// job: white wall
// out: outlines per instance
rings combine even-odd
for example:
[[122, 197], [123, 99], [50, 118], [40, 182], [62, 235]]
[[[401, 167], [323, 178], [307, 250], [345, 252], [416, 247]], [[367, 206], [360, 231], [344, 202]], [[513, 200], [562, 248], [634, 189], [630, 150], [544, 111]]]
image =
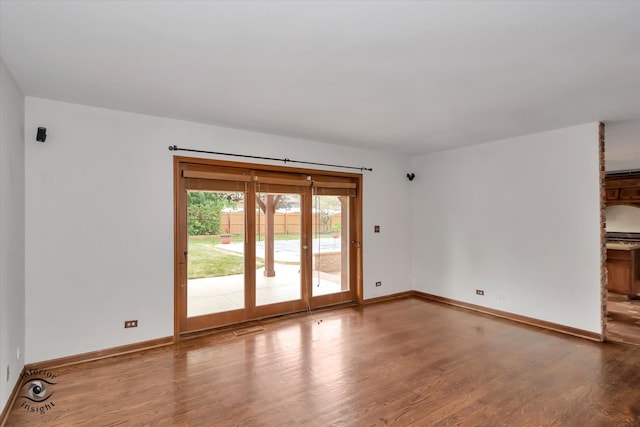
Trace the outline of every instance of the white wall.
[[626, 120], [628, 121], [607, 122], [605, 125], [605, 167], [607, 171], [616, 171], [636, 169], [640, 169], [640, 120]]
[[[601, 333], [600, 312], [600, 254], [598, 124], [593, 123], [574, 127], [515, 138], [414, 158], [415, 179], [413, 215], [414, 234], [413, 247], [413, 288], [420, 291], [598, 333]], [[485, 296], [476, 296], [475, 289], [484, 289]]]
[[[598, 146], [598, 127], [595, 123], [414, 158], [258, 133], [27, 97], [26, 102], [26, 361], [30, 363], [168, 336], [173, 334], [173, 229], [172, 154], [166, 147], [175, 144], [183, 147], [374, 167], [374, 173], [364, 172], [364, 289], [366, 299], [413, 289], [600, 333]], [[37, 126], [48, 127], [47, 143], [34, 142]], [[123, 330], [124, 319], [140, 319], [139, 328]], [[418, 176], [411, 183], [404, 176], [411, 170]], [[474, 295], [478, 288], [486, 291], [484, 298]], [[373, 234], [375, 224], [380, 225], [383, 233]], [[375, 288], [374, 282], [383, 281], [383, 287]]]
[[[410, 290], [410, 186], [405, 177], [410, 161], [409, 157], [367, 151], [296, 139], [27, 97], [26, 102], [26, 218], [27, 362], [34, 362], [173, 335], [173, 216], [172, 153], [166, 148], [173, 144], [189, 148], [374, 167], [374, 172], [364, 172], [364, 297], [368, 298]], [[45, 144], [34, 142], [37, 126], [47, 126], [48, 139]], [[139, 328], [125, 330], [122, 323], [127, 319], [139, 319]], [[381, 225], [383, 233], [373, 235], [373, 224]], [[374, 281], [383, 281], [383, 287], [375, 288]]]
[[[0, 58], [0, 237], [0, 410], [4, 407], [24, 365], [25, 333], [25, 272], [24, 249], [25, 234], [24, 215], [25, 191], [24, 176], [25, 170], [24, 129], [24, 96], [2, 60]], [[11, 371], [8, 381], [6, 375], [7, 365]], [[22, 354], [18, 360], [18, 349]]]

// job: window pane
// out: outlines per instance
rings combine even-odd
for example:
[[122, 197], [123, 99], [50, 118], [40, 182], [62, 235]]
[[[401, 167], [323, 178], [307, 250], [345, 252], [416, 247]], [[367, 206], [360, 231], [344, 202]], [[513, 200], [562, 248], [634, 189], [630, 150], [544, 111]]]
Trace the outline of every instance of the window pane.
[[187, 209], [188, 240], [187, 289], [187, 316], [191, 317], [240, 309], [245, 308], [244, 239], [244, 196], [242, 192], [235, 193], [216, 191], [189, 191]]
[[264, 266], [256, 271], [256, 305], [258, 306], [301, 299], [301, 268], [300, 263], [301, 241], [301, 218], [300, 207], [301, 197], [297, 194], [262, 192], [256, 194], [257, 199], [256, 226], [256, 263], [260, 263]]
[[334, 196], [316, 195], [313, 199], [313, 260], [312, 270], [313, 274], [312, 283], [312, 296], [324, 295], [346, 291], [350, 290], [349, 275], [349, 247], [348, 242], [349, 228], [349, 198], [345, 196]]

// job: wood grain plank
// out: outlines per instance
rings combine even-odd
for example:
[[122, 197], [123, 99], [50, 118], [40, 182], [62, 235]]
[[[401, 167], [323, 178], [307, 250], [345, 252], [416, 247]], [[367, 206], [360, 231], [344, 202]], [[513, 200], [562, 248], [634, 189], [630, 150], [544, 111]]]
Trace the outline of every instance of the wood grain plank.
[[52, 399], [56, 406], [44, 414], [29, 413], [21, 405], [25, 399], [19, 397], [9, 415], [8, 426], [133, 425], [246, 426], [284, 426], [487, 425], [494, 426], [593, 425], [640, 426], [640, 347], [595, 342], [418, 298], [405, 298], [375, 304], [321, 311], [262, 323], [263, 331], [237, 336], [228, 331], [201, 336], [170, 346], [50, 370], [57, 376]]

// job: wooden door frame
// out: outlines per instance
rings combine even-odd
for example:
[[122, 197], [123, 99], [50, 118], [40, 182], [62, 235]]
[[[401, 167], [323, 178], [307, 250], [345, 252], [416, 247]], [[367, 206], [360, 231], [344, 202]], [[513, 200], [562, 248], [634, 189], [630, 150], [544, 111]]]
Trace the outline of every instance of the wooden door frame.
[[[362, 210], [358, 208], [360, 197], [347, 197], [354, 200], [349, 202], [348, 213], [348, 220], [349, 224], [355, 224], [354, 229], [349, 228], [347, 238], [341, 237], [342, 240], [348, 244], [353, 254], [361, 251], [361, 235], [362, 230], [361, 225], [361, 216]], [[341, 293], [313, 296], [312, 289], [309, 298], [309, 303], [315, 308], [326, 307], [351, 301], [345, 293]], [[355, 282], [356, 286], [354, 290], [358, 304], [362, 304], [362, 286], [357, 287], [357, 283], [362, 284], [362, 274], [360, 274], [361, 263], [356, 259], [352, 259], [350, 255], [349, 260], [349, 269], [353, 269], [353, 274], [349, 273], [349, 283]], [[352, 243], [357, 241], [357, 245]]]
[[[362, 243], [363, 228], [362, 223], [362, 190], [363, 178], [362, 174], [299, 168], [285, 166], [269, 165], [180, 156], [173, 156], [174, 218], [174, 342], [179, 342], [181, 338], [181, 320], [184, 314], [179, 293], [186, 292], [186, 284], [181, 284], [186, 274], [187, 263], [184, 254], [179, 253], [180, 249], [187, 245], [180, 240], [186, 238], [186, 230], [181, 229], [182, 225], [186, 223], [186, 212], [180, 209], [180, 194], [182, 190], [182, 178], [180, 173], [182, 165], [189, 164], [207, 166], [227, 167], [256, 170], [268, 172], [274, 172], [345, 178], [355, 180], [357, 187], [357, 193], [354, 204], [355, 210], [350, 214], [353, 226], [349, 238], [353, 241], [350, 268], [353, 269], [352, 277], [353, 293], [358, 304], [363, 304], [363, 265], [362, 258], [363, 254]], [[244, 255], [255, 257], [255, 247]], [[247, 233], [255, 233], [255, 226], [248, 226]], [[311, 235], [309, 235], [307, 245], [311, 248]], [[310, 303], [311, 293], [305, 297]], [[303, 299], [306, 291], [303, 288]], [[245, 294], [246, 299], [251, 297]]]

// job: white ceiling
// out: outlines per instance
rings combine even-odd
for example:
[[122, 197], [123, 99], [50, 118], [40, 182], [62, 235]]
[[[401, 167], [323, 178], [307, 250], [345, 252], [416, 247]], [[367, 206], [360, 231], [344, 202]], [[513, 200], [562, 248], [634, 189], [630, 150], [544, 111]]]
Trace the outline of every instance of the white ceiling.
[[640, 2], [592, 1], [531, 2], [347, 1], [251, 1], [28, 1], [0, 0], [0, 55], [26, 95], [355, 146], [411, 154], [424, 153], [595, 121], [640, 119]]

